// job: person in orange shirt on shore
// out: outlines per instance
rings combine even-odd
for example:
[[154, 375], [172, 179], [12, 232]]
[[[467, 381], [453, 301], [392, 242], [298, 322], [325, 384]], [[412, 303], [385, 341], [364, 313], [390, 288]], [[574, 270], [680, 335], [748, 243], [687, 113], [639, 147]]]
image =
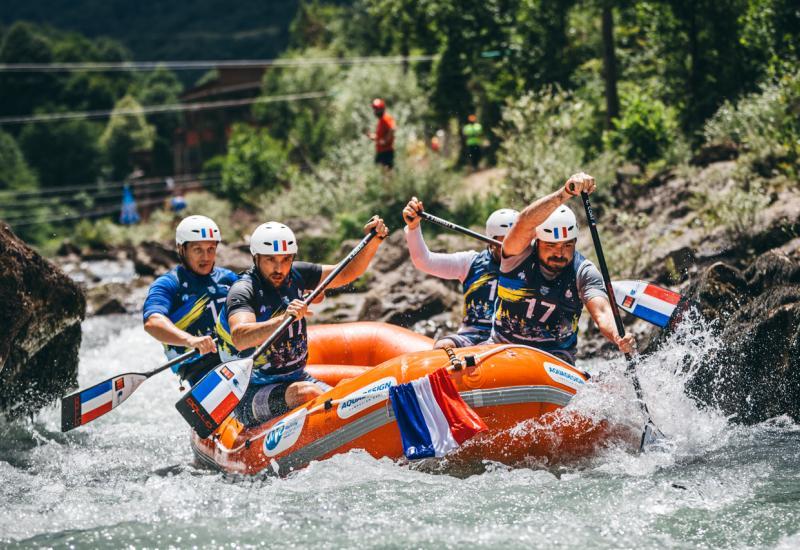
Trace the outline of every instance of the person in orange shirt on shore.
[[373, 112], [378, 120], [375, 133], [369, 133], [368, 137], [374, 141], [376, 149], [375, 159], [375, 163], [384, 166], [387, 170], [391, 170], [394, 166], [394, 143], [395, 121], [386, 111], [386, 106], [383, 99], [377, 98], [372, 101]]

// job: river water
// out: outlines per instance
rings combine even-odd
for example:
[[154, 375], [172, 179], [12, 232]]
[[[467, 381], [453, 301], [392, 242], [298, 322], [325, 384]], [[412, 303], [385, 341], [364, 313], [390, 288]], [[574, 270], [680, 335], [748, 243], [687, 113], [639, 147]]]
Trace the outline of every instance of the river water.
[[[147, 381], [123, 406], [89, 425], [63, 435], [59, 431], [59, 412], [54, 404], [31, 421], [0, 424], [0, 547], [244, 547], [319, 548], [548, 547], [571, 548], [800, 548], [800, 426], [782, 418], [749, 428], [735, 425], [713, 410], [699, 409], [683, 392], [686, 375], [674, 372], [685, 358], [714, 353], [715, 343], [710, 334], [684, 326], [684, 339], [674, 341], [640, 367], [641, 380], [654, 421], [671, 437], [668, 446], [640, 456], [622, 448], [610, 448], [581, 464], [509, 468], [500, 464], [484, 464], [482, 473], [468, 476], [433, 473], [355, 452], [319, 462], [286, 478], [243, 482], [193, 468], [186, 427], [173, 406], [179, 395], [175, 378], [166, 373]], [[79, 377], [81, 388], [118, 372], [148, 370], [163, 361], [160, 347], [144, 333], [136, 316], [92, 318], [85, 322]], [[628, 421], [638, 418], [632, 394], [621, 375], [621, 363], [584, 364], [590, 371], [606, 370], [604, 388], [592, 386], [569, 405], [585, 412]]]

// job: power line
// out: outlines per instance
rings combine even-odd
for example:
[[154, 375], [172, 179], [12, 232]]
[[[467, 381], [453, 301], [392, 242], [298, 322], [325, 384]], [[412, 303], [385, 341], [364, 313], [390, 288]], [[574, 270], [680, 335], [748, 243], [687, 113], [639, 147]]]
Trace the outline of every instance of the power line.
[[150, 71], [161, 67], [172, 70], [194, 70], [218, 68], [266, 68], [273, 67], [280, 68], [335, 65], [342, 66], [369, 64], [388, 64], [428, 62], [437, 59], [439, 55], [418, 55], [414, 56], [374, 56], [336, 57], [305, 59], [292, 58], [260, 59], [177, 61], [139, 61], [117, 62], [81, 62], [59, 63], [0, 63], [0, 72], [57, 72], [88, 71], [92, 72], [105, 71]]
[[128, 184], [134, 189], [154, 184], [165, 183], [167, 178], [172, 178], [175, 183], [182, 183], [199, 179], [205, 179], [218, 176], [220, 172], [210, 172], [208, 173], [190, 174], [152, 177], [135, 180], [112, 182], [98, 182], [65, 186], [56, 186], [27, 191], [12, 191], [8, 190], [0, 191], [0, 199], [7, 197], [14, 197], [18, 198], [28, 196], [38, 196], [69, 193], [80, 191], [88, 191], [94, 189], [98, 191], [103, 191], [115, 188], [121, 188]]
[[22, 116], [0, 117], [0, 125], [51, 122], [63, 120], [80, 119], [105, 118], [112, 115], [135, 116], [142, 114], [151, 114], [169, 112], [195, 111], [243, 106], [255, 104], [266, 103], [296, 101], [310, 99], [316, 99], [328, 96], [330, 92], [319, 91], [302, 93], [231, 100], [225, 100], [210, 102], [148, 106], [132, 109], [53, 113], [37, 115]]
[[[122, 196], [122, 189], [126, 184], [122, 184], [101, 188], [95, 187], [93, 191], [85, 189], [78, 191], [66, 191], [62, 193], [49, 193], [54, 196], [46, 196], [36, 195], [24, 197], [20, 200], [5, 201], [0, 195], [0, 209], [16, 207], [31, 207], [62, 204], [67, 203], [84, 201], [88, 199], [93, 200], [118, 197]], [[202, 184], [207, 181], [219, 181], [218, 173], [215, 177], [186, 179], [176, 183], [189, 184]], [[144, 185], [130, 185], [134, 192], [148, 186], [158, 183], [166, 184], [164, 178]], [[166, 192], [171, 193], [173, 189], [165, 189], [145, 190], [146, 193]]]
[[[64, 222], [82, 219], [92, 219], [118, 213], [122, 207], [118, 205], [97, 209], [77, 214], [46, 218], [39, 220], [29, 220], [18, 223], [5, 219], [5, 221], [15, 228], [25, 226]], [[152, 205], [163, 204], [167, 196], [159, 198], [148, 200], [137, 201], [137, 207], [152, 206]], [[218, 185], [221, 181], [210, 186]]]

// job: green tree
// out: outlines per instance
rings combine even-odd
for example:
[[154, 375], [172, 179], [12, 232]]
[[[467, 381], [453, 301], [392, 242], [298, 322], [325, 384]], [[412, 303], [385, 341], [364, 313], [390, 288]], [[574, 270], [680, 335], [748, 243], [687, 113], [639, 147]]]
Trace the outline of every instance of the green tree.
[[21, 151], [13, 137], [9, 134], [0, 130], [0, 190], [6, 191], [13, 191], [32, 190], [37, 187], [36, 177], [28, 165]]
[[290, 182], [294, 171], [289, 162], [287, 151], [279, 141], [270, 136], [266, 129], [253, 128], [242, 124], [236, 124], [232, 129], [227, 153], [222, 164], [222, 193], [230, 199], [237, 203], [245, 202], [254, 203], [255, 193], [263, 193]]
[[[183, 86], [174, 73], [160, 66], [154, 71], [146, 73], [135, 83], [131, 86], [130, 93], [143, 105], [155, 105], [176, 104], [180, 102], [180, 95], [183, 90]], [[153, 172], [157, 174], [166, 175], [174, 173], [173, 166], [172, 142], [175, 132], [181, 125], [183, 121], [183, 116], [180, 112], [166, 113], [151, 114], [148, 118], [153, 125], [156, 131], [153, 148]]]
[[[58, 81], [56, 75], [49, 73], [17, 73], [1, 72], [0, 77], [0, 109], [4, 115], [20, 115], [33, 113], [35, 108], [52, 102], [59, 94]], [[40, 34], [32, 24], [21, 22], [12, 25], [6, 33], [0, 46], [0, 63], [50, 63], [53, 59], [51, 42]]]
[[19, 141], [25, 157], [38, 174], [40, 183], [47, 187], [94, 182], [99, 178], [102, 165], [102, 157], [98, 141], [103, 128], [99, 124], [83, 120], [71, 120], [60, 122], [27, 124], [21, 132]]
[[136, 152], [148, 152], [153, 148], [155, 132], [154, 127], [148, 124], [140, 104], [131, 95], [126, 95], [116, 103], [109, 121], [100, 139], [100, 144], [111, 167], [111, 178], [116, 179], [125, 179], [134, 169], [132, 154]]

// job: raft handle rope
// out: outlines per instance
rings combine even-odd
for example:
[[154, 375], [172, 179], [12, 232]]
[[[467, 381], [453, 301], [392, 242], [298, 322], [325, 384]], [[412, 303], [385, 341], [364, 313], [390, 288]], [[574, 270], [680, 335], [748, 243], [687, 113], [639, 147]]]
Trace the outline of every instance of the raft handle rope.
[[[505, 344], [478, 354], [465, 356], [459, 360], [451, 348], [442, 348], [449, 351], [447, 355], [455, 359], [455, 363], [451, 360], [439, 368], [444, 368], [449, 372], [457, 372], [465, 368], [478, 368], [484, 360], [499, 353], [513, 349], [527, 349], [543, 353], [556, 360], [562, 362], [564, 361], [548, 353], [530, 346], [518, 344]], [[229, 449], [223, 446], [217, 438], [213, 440], [218, 451], [225, 454], [232, 454], [248, 448], [255, 442], [265, 437], [272, 430], [274, 424], [256, 435], [247, 439], [239, 446]], [[351, 398], [348, 397], [337, 399], [329, 399], [307, 410], [306, 414], [310, 415], [322, 411], [329, 411], [335, 406]], [[570, 365], [570, 367], [589, 380], [591, 378], [589, 373]], [[370, 395], [388, 395], [388, 389]]]

